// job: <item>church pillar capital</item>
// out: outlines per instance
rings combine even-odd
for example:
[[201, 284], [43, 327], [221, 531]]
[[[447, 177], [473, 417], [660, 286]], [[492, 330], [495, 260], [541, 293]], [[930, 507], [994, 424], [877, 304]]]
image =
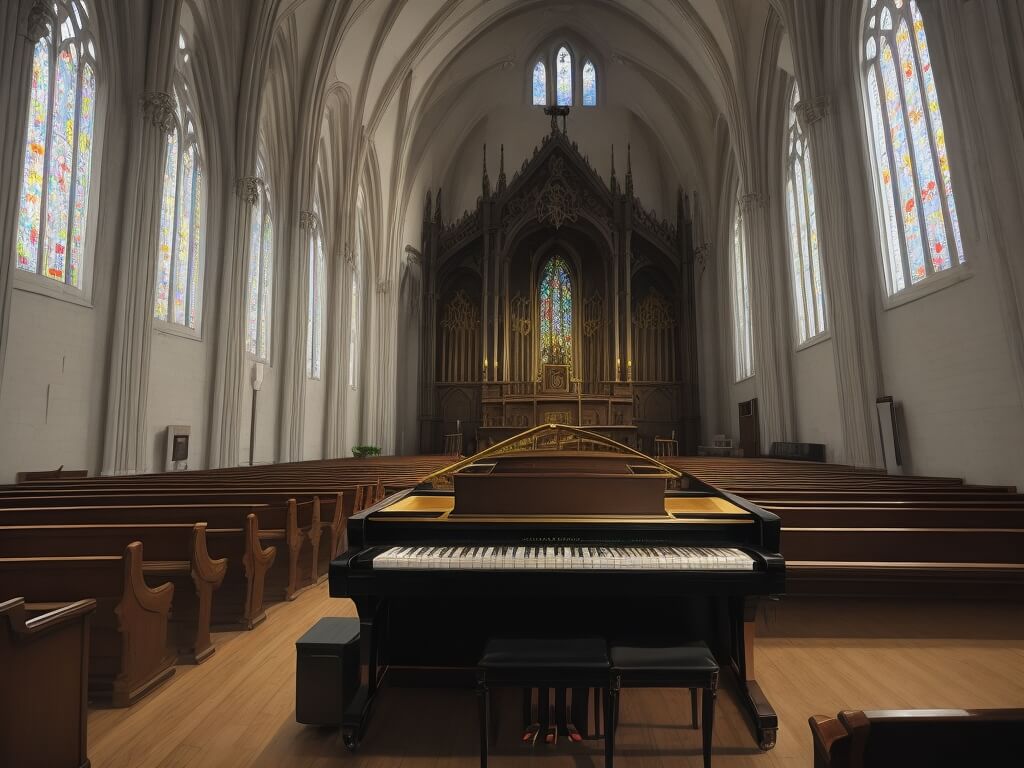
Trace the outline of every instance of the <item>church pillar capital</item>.
[[319, 222], [317, 215], [311, 211], [305, 210], [299, 212], [299, 227], [305, 230], [314, 231], [318, 228]]
[[762, 210], [767, 207], [769, 199], [767, 195], [755, 192], [742, 195], [739, 199], [740, 208], [743, 213], [750, 213]]
[[242, 177], [236, 180], [235, 191], [239, 198], [244, 202], [251, 207], [256, 205], [259, 200], [259, 196], [264, 183], [260, 178], [252, 176]]
[[175, 116], [175, 99], [171, 94], [160, 91], [147, 91], [142, 95], [141, 102], [144, 115], [155, 128], [165, 135], [170, 135], [176, 127]]
[[57, 20], [52, 3], [42, 0], [35, 0], [29, 12], [27, 20], [26, 37], [34, 44], [46, 36], [52, 26], [56, 26]]
[[794, 110], [801, 127], [805, 131], [831, 114], [832, 110], [832, 101], [830, 96], [819, 96], [817, 97], [803, 99], [795, 105]]

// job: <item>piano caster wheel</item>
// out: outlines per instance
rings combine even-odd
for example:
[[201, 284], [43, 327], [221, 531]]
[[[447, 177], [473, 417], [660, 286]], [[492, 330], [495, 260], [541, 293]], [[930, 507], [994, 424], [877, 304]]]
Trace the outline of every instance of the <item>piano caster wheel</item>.
[[358, 732], [354, 731], [343, 733], [342, 737], [345, 748], [350, 752], [354, 752], [358, 749], [359, 743]]
[[768, 751], [774, 748], [776, 744], [777, 734], [777, 729], [767, 729], [761, 732], [759, 742], [759, 746], [762, 751]]

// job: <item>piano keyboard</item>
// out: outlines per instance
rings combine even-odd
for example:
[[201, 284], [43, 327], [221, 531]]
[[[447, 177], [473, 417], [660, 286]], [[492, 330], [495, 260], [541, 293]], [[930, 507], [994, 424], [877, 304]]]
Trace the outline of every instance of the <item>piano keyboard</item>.
[[547, 546], [394, 546], [376, 556], [371, 563], [374, 569], [509, 570], [754, 570], [754, 559], [742, 551], [734, 548], [663, 546], [649, 547]]

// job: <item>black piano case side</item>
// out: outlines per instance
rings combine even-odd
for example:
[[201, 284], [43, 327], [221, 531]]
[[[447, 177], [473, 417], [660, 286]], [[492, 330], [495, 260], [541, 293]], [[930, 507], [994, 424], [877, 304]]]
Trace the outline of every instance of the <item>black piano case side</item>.
[[296, 642], [296, 721], [308, 725], [340, 725], [345, 709], [359, 685], [359, 640], [360, 624], [358, 618], [326, 617], [321, 619]]

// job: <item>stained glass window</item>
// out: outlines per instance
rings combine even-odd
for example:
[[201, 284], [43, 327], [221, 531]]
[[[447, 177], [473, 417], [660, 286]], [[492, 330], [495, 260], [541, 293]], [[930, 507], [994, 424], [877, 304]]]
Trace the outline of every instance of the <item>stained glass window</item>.
[[586, 60], [582, 69], [582, 91], [583, 97], [582, 102], [583, 106], [597, 106], [597, 78], [596, 69], [592, 61]]
[[864, 39], [867, 109], [879, 210], [883, 221], [882, 244], [888, 293], [892, 295], [965, 261], [950, 173], [942, 119], [923, 20], [916, 0], [874, 0], [870, 5], [865, 22]]
[[825, 332], [827, 326], [825, 302], [816, 218], [816, 207], [809, 148], [796, 113], [796, 107], [800, 99], [798, 88], [794, 86], [790, 102], [788, 137], [788, 170], [786, 188], [786, 200], [793, 293], [796, 313], [798, 339], [801, 344]]
[[89, 16], [84, 0], [59, 0], [55, 5], [59, 21], [36, 43], [33, 54], [29, 106], [20, 195], [16, 244], [16, 262], [18, 269], [37, 274], [76, 288], [83, 288], [83, 271], [91, 189], [97, 90], [95, 45], [86, 26]]
[[539, 308], [540, 350], [542, 363], [572, 363], [573, 324], [573, 307], [572, 282], [568, 262], [560, 255], [554, 255], [547, 261], [541, 273], [539, 289]]
[[183, 49], [179, 49], [179, 74], [174, 85], [175, 115], [174, 128], [168, 136], [162, 186], [160, 224], [156, 272], [156, 291], [153, 314], [156, 319], [192, 330], [198, 330], [199, 310], [201, 295], [203, 212], [203, 175], [199, 143], [188, 84], [181, 72]]
[[558, 51], [556, 55], [556, 103], [560, 106], [571, 106], [573, 102], [573, 64], [572, 55], [564, 45]]
[[[257, 203], [252, 212], [249, 249], [247, 294], [246, 349], [255, 359], [266, 362], [269, 358], [269, 349], [273, 271], [273, 227], [269, 190], [265, 182], [261, 187]], [[257, 176], [262, 179], [266, 178], [263, 166], [260, 162], [257, 167]]]
[[317, 225], [311, 234], [309, 246], [309, 271], [307, 291], [308, 312], [307, 321], [307, 354], [306, 367], [307, 377], [320, 380], [322, 373], [323, 326], [325, 314], [324, 307], [326, 286], [324, 252], [319, 222], [320, 222], [319, 209], [317, 209]]
[[730, 281], [732, 297], [735, 377], [737, 382], [753, 375], [752, 331], [748, 257], [742, 213], [737, 203], [733, 224]]
[[533, 69], [532, 86], [532, 104], [536, 106], [543, 106], [547, 105], [547, 85], [546, 68], [543, 61], [538, 61]]

